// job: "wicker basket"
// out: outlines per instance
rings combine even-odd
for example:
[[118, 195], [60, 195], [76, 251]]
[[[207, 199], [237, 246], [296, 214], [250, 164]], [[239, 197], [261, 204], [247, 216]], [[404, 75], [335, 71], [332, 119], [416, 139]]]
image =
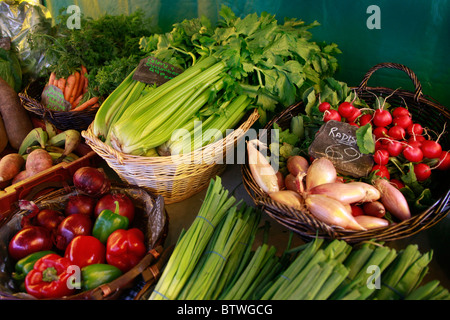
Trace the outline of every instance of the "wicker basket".
[[[207, 187], [211, 179], [224, 171], [226, 166], [225, 159], [227, 150], [231, 150], [260, 116], [256, 108], [238, 128], [224, 138], [195, 151], [187, 154], [172, 156], [149, 157], [129, 155], [121, 152], [104, 143], [93, 134], [92, 126], [81, 133], [88, 145], [100, 156], [104, 159], [107, 163], [119, 176], [123, 181], [146, 188], [156, 194], [162, 195], [168, 204], [178, 202], [188, 198]], [[217, 154], [213, 150], [218, 150]]]
[[[139, 187], [116, 182], [112, 182], [111, 186], [112, 190], [119, 190], [129, 195], [136, 207], [136, 215], [130, 227], [137, 227], [143, 231], [146, 237], [147, 253], [137, 265], [113, 281], [93, 289], [75, 294], [71, 296], [60, 298], [62, 300], [112, 300], [117, 299], [126, 294], [128, 289], [138, 285], [140, 274], [147, 285], [157, 280], [160, 270], [168, 258], [166, 253], [171, 251], [162, 247], [168, 231], [168, 217], [164, 207], [164, 198], [154, 195]], [[77, 192], [74, 187], [64, 183], [59, 183], [60, 187], [55, 189], [55, 184], [39, 186], [39, 191], [45, 193], [32, 200], [39, 208], [51, 208], [57, 210], [62, 210], [69, 196]], [[15, 293], [13, 287], [9, 282], [11, 266], [11, 262], [2, 255], [2, 261], [0, 261], [0, 300], [35, 300], [35, 298], [25, 293]], [[20, 229], [20, 220], [22, 215], [28, 212], [24, 210], [18, 210], [0, 225], [0, 234], [2, 238], [9, 238]], [[8, 251], [4, 247], [1, 251]]]
[[[330, 239], [341, 239], [351, 243], [355, 243], [367, 240], [392, 241], [410, 236], [433, 226], [446, 216], [449, 212], [450, 189], [448, 184], [449, 170], [442, 172], [441, 176], [436, 176], [438, 185], [432, 190], [438, 200], [426, 210], [404, 221], [381, 228], [364, 231], [351, 231], [336, 227], [332, 227], [318, 220], [306, 211], [299, 211], [277, 203], [270, 199], [258, 186], [252, 176], [248, 165], [244, 164], [241, 169], [245, 188], [257, 206], [278, 222], [299, 234], [304, 240], [311, 240], [317, 236]], [[415, 121], [438, 132], [442, 132], [445, 124], [450, 118], [450, 111], [431, 98], [423, 95], [421, 86], [414, 73], [408, 68], [402, 65], [393, 63], [383, 63], [375, 66], [367, 72], [359, 86], [351, 89], [357, 90], [358, 96], [370, 104], [374, 102], [376, 96], [386, 97], [391, 95], [388, 102], [393, 106], [400, 106], [406, 103]], [[367, 82], [373, 73], [380, 68], [391, 68], [405, 71], [415, 85], [415, 91], [411, 92], [403, 90], [394, 90], [382, 87], [367, 87]], [[305, 111], [304, 104], [300, 102], [291, 106], [268, 123], [265, 128], [270, 130], [275, 122], [283, 129], [289, 128], [291, 118]], [[447, 134], [439, 140], [444, 150], [448, 150], [450, 146], [450, 140]]]
[[29, 112], [37, 117], [37, 118], [51, 122], [56, 128], [62, 131], [69, 129], [74, 129], [80, 131], [87, 129], [93, 120], [98, 109], [98, 108], [82, 110], [80, 111], [58, 111], [50, 110], [40, 103], [40, 99], [43, 88], [43, 86], [37, 81], [31, 83], [20, 93], [18, 95], [24, 108]]

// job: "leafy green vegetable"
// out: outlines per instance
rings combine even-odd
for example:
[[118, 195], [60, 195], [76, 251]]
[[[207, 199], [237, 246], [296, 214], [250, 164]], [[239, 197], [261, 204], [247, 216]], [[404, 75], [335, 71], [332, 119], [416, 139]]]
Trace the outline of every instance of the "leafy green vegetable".
[[36, 32], [30, 32], [29, 41], [33, 50], [40, 50], [45, 53], [45, 59], [49, 67], [42, 76], [47, 76], [51, 72], [55, 72], [57, 78], [66, 77], [76, 71], [80, 70], [81, 64], [85, 66], [89, 73], [90, 91], [95, 90], [97, 95], [109, 94], [130, 72], [144, 55], [140, 49], [139, 42], [141, 37], [153, 34], [149, 21], [144, 16], [143, 11], [139, 10], [129, 15], [103, 15], [97, 19], [87, 18], [81, 15], [81, 29], [69, 29], [66, 22], [70, 15], [62, 12], [56, 19], [56, 25], [46, 33]]
[[356, 132], [357, 144], [359, 149], [361, 153], [366, 154], [370, 154], [375, 152], [375, 142], [373, 138], [372, 131], [372, 125], [368, 123], [368, 124], [365, 125], [357, 129]]
[[0, 77], [6, 81], [16, 92], [20, 91], [22, 84], [22, 72], [20, 63], [14, 51], [10, 50], [6, 50], [0, 47]]

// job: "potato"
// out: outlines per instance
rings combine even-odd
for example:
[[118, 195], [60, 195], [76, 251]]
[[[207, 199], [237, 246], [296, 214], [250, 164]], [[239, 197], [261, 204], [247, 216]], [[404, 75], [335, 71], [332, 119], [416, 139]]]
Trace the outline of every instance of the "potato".
[[0, 111], [5, 127], [9, 142], [12, 148], [18, 150], [25, 136], [33, 129], [33, 125], [27, 110], [23, 107], [17, 94], [11, 86], [4, 80], [0, 77]]
[[28, 155], [26, 160], [25, 169], [27, 172], [29, 177], [33, 176], [39, 173], [52, 167], [53, 165], [53, 160], [50, 154], [46, 150], [42, 149], [35, 149]]
[[10, 153], [12, 154], [8, 154], [1, 158], [0, 163], [0, 182], [8, 181], [14, 178], [22, 169], [23, 165], [25, 161], [23, 157], [20, 154], [16, 153]]

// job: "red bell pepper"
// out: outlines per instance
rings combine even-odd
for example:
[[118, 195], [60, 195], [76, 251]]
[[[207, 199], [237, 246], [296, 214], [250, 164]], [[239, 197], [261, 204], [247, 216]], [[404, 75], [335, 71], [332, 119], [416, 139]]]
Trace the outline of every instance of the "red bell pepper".
[[66, 248], [64, 257], [68, 258], [71, 263], [78, 266], [82, 268], [88, 265], [105, 262], [105, 254], [106, 250], [104, 245], [96, 238], [92, 236], [86, 235], [80, 235], [73, 238]]
[[39, 299], [48, 298], [58, 298], [70, 295], [74, 293], [75, 289], [70, 287], [68, 283], [69, 278], [72, 276], [73, 272], [70, 272], [68, 268], [71, 266], [71, 262], [66, 258], [62, 257], [54, 253], [46, 255], [36, 261], [32, 270], [25, 276], [25, 286], [27, 293]]
[[139, 228], [132, 228], [128, 230], [122, 229], [115, 230], [107, 239], [106, 257], [107, 263], [117, 267], [124, 273], [134, 267], [145, 255], [147, 251], [144, 241], [144, 234]]

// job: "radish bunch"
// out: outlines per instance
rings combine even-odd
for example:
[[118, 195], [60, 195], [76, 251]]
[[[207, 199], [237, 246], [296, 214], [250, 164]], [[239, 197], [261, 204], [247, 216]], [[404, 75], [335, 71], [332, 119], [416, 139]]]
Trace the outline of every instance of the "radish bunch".
[[450, 168], [450, 157], [449, 152], [444, 150], [439, 142], [440, 135], [435, 139], [432, 138], [428, 130], [418, 123], [414, 121], [411, 114], [407, 108], [399, 106], [391, 109], [385, 108], [385, 104], [376, 109], [355, 107], [352, 102], [344, 101], [336, 107], [331, 106], [328, 102], [321, 102], [318, 107], [319, 111], [323, 113], [323, 122], [331, 120], [343, 121], [358, 127], [370, 124], [376, 140], [373, 157], [375, 164], [372, 171], [376, 175], [391, 180], [392, 183], [401, 188], [403, 184], [400, 180], [392, 178], [388, 165], [390, 159], [394, 158], [398, 159], [402, 164], [411, 163], [417, 180], [421, 182], [425, 181], [430, 178], [432, 170], [446, 170]]

